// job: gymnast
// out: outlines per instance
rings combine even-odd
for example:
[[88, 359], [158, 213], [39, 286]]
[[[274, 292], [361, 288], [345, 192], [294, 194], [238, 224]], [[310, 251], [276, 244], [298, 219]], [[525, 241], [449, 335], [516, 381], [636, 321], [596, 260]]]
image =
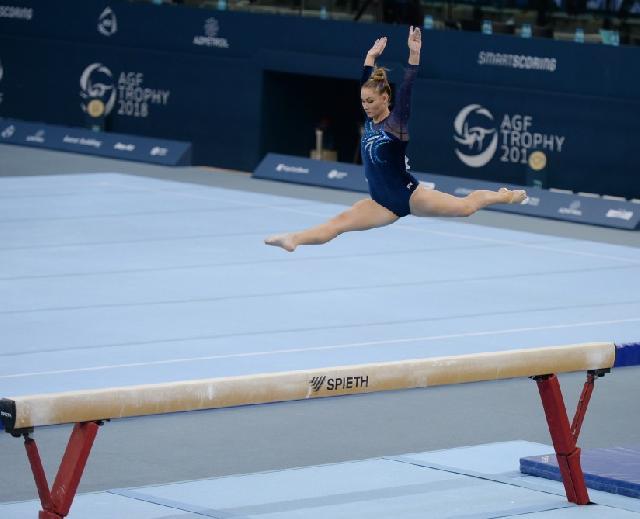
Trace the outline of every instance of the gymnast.
[[415, 79], [420, 59], [421, 33], [419, 28], [410, 27], [408, 41], [409, 52], [408, 65], [393, 108], [390, 111], [391, 91], [385, 68], [375, 67], [375, 62], [386, 48], [387, 37], [378, 38], [366, 55], [361, 83], [361, 102], [367, 117], [361, 142], [361, 149], [365, 173], [371, 198], [360, 200], [347, 210], [324, 223], [305, 230], [271, 236], [264, 240], [266, 244], [280, 247], [292, 253], [299, 245], [314, 245], [323, 244], [346, 232], [367, 230], [388, 225], [407, 215], [466, 217], [487, 206], [503, 203], [510, 204], [523, 202], [526, 197], [525, 191], [501, 188], [497, 191], [477, 190], [464, 197], [458, 197], [421, 186], [414, 176], [409, 173], [405, 152], [409, 139], [408, 131], [412, 85]]

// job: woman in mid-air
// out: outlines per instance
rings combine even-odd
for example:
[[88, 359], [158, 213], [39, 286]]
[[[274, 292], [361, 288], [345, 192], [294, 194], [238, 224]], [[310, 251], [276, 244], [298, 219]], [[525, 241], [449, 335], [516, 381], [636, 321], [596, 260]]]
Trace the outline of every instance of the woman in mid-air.
[[358, 201], [351, 208], [322, 224], [305, 230], [272, 236], [265, 240], [266, 244], [280, 247], [290, 252], [300, 245], [323, 244], [348, 231], [360, 231], [388, 225], [409, 214], [417, 216], [468, 216], [489, 205], [504, 203], [508, 204], [524, 202], [526, 195], [525, 191], [502, 188], [497, 191], [477, 190], [464, 197], [458, 197], [423, 187], [408, 171], [405, 151], [409, 140], [408, 129], [412, 88], [420, 61], [421, 37], [420, 29], [410, 27], [408, 40], [409, 54], [408, 65], [393, 108], [390, 111], [391, 90], [384, 68], [375, 67], [375, 60], [382, 54], [387, 42], [386, 36], [376, 40], [366, 56], [361, 84], [361, 102], [367, 116], [364, 133], [361, 140], [361, 150], [365, 173], [371, 198]]

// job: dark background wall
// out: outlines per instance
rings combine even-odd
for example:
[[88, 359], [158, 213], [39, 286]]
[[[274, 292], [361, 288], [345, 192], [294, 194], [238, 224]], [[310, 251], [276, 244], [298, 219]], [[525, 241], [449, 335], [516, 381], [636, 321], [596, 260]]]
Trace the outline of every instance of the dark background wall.
[[[361, 121], [358, 81], [364, 55], [374, 39], [385, 34], [390, 40], [381, 63], [391, 69], [392, 81], [399, 82], [407, 55], [407, 27], [231, 12], [120, 1], [15, 1], [21, 16], [0, 18], [0, 116], [85, 127], [89, 87], [99, 83], [104, 87], [103, 102], [114, 101], [105, 122], [107, 130], [192, 141], [194, 163], [252, 171], [266, 151], [307, 155], [314, 144], [314, 129], [322, 119], [329, 122], [331, 138], [341, 161], [353, 161], [358, 140], [358, 125]], [[421, 67], [414, 91], [409, 152], [413, 170], [525, 184], [528, 156], [534, 151], [544, 152], [551, 186], [640, 198], [640, 160], [636, 151], [640, 128], [640, 49], [449, 31], [425, 31]], [[482, 165], [468, 166], [455, 151], [474, 158], [487, 150], [496, 134], [495, 152]], [[108, 7], [118, 29], [107, 36], [100, 31], [101, 17]], [[454, 137], [464, 139], [479, 130], [491, 133], [481, 142], [461, 145]], [[465, 108], [476, 105], [458, 129], [453, 124]], [[554, 64], [546, 69], [527, 68], [536, 59]]]

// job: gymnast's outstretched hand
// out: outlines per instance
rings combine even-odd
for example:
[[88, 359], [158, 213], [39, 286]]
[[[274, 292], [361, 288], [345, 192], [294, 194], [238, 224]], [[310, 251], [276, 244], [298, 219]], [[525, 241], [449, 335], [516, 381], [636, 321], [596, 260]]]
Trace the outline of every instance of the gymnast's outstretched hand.
[[367, 57], [372, 57], [375, 61], [383, 52], [386, 46], [387, 41], [387, 37], [381, 37], [383, 38], [376, 39], [373, 45], [369, 51], [368, 50]]

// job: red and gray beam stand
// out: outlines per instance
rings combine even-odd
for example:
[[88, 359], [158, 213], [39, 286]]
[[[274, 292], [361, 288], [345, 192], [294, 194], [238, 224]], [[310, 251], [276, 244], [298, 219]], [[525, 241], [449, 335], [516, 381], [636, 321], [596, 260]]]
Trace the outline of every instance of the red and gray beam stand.
[[98, 429], [102, 422], [87, 422], [75, 424], [52, 488], [49, 487], [36, 443], [30, 436], [30, 432], [23, 432], [25, 446], [42, 506], [42, 511], [39, 512], [39, 519], [61, 519], [67, 516], [75, 496]]
[[554, 374], [532, 377], [537, 383], [563, 482], [568, 500], [579, 505], [586, 505], [590, 502], [580, 462], [580, 450], [577, 446], [577, 441], [591, 395], [593, 391], [596, 378], [604, 376], [610, 370], [596, 370], [588, 372], [587, 376], [572, 424], [570, 425], [559, 382]]

